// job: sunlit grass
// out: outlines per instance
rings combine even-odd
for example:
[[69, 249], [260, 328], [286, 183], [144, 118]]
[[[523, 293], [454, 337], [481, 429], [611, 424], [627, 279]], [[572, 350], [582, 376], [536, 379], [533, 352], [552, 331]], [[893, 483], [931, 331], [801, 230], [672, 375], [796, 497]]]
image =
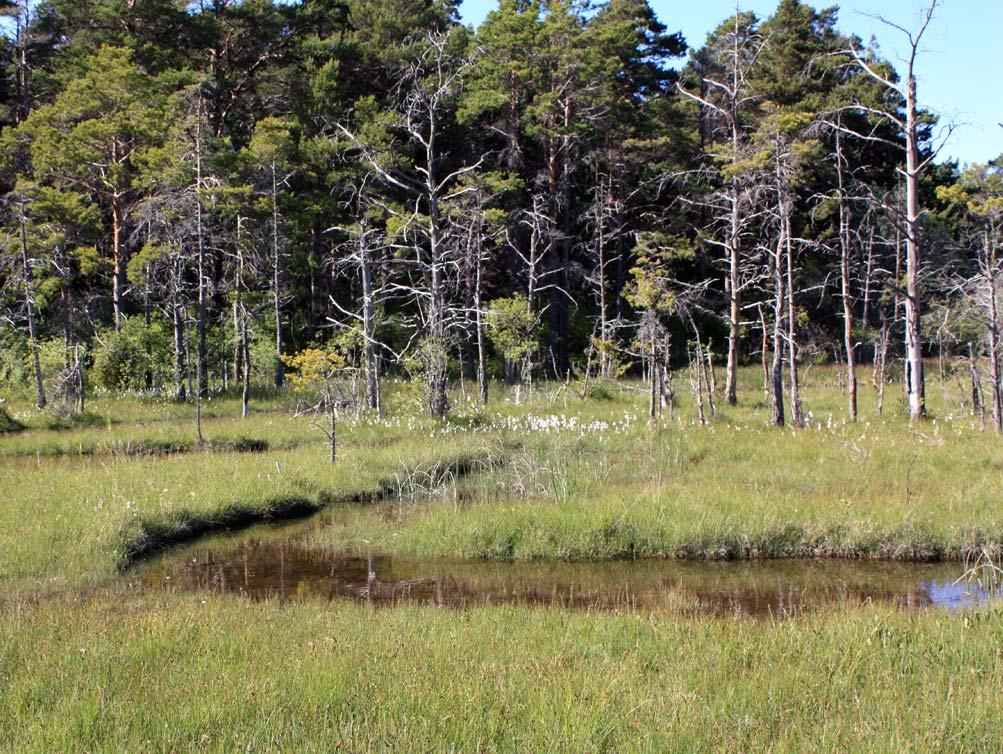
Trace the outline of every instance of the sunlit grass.
[[995, 751], [999, 740], [998, 689], [1003, 681], [1003, 616], [990, 610], [961, 617], [937, 612], [913, 616], [881, 608], [817, 615], [782, 623], [583, 613], [521, 608], [482, 608], [461, 612], [409, 607], [386, 610], [342, 603], [252, 603], [214, 596], [156, 595], [28, 607], [0, 615], [0, 751], [410, 751], [575, 752], [816, 751]]
[[[375, 506], [347, 506], [309, 541], [316, 547], [383, 549], [387, 553], [485, 559], [590, 559], [638, 556], [737, 557], [816, 554], [913, 558], [950, 557], [977, 543], [1003, 543], [1003, 442], [969, 415], [962, 382], [929, 385], [933, 421], [909, 427], [894, 386], [889, 386], [884, 417], [877, 416], [871, 389], [862, 388], [861, 422], [848, 425], [833, 369], [810, 369], [806, 394], [812, 425], [799, 431], [769, 428], [754, 369], [743, 372], [743, 403], [700, 427], [681, 383], [676, 418], [649, 427], [640, 385], [612, 388], [609, 399], [582, 401], [573, 386], [544, 385], [520, 405], [499, 385], [486, 411], [454, 391], [455, 417], [436, 424], [395, 406], [383, 420], [345, 421], [337, 464], [329, 464], [322, 437], [277, 397], [244, 421], [233, 398], [207, 403], [203, 429], [210, 446], [196, 445], [192, 407], [153, 399], [95, 400], [83, 426], [56, 426], [22, 400], [7, 405], [26, 429], [0, 437], [0, 751], [682, 751], [995, 751], [999, 740], [997, 690], [1003, 682], [1003, 615], [992, 607], [961, 614], [871, 607], [828, 610], [782, 622], [497, 607], [457, 611], [412, 607], [376, 610], [346, 602], [257, 603], [205, 594], [140, 594], [129, 571], [116, 576], [130, 547], [147, 536], [183, 532], [193, 521], [223, 519], [236, 507], [258, 513], [285, 499], [319, 505], [391, 486], [390, 499]], [[237, 438], [268, 443], [264, 452], [240, 453], [222, 450]], [[160, 456], [135, 453], [165, 443], [185, 452]], [[460, 477], [455, 465], [473, 460], [473, 473]]]
[[390, 526], [385, 516], [362, 513], [343, 527], [317, 532], [313, 542], [322, 547], [367, 539], [383, 550], [407, 555], [513, 559], [587, 559], [650, 556], [717, 558], [844, 556], [922, 560], [957, 559], [985, 544], [1003, 543], [1003, 440], [971, 418], [963, 405], [953, 406], [936, 397], [950, 396], [957, 386], [931, 387], [933, 420], [913, 427], [891, 408], [882, 418], [862, 399], [862, 420], [851, 425], [838, 414], [842, 397], [829, 381], [834, 373], [816, 368], [807, 401], [827, 412], [801, 430], [768, 427], [764, 409], [756, 404], [721, 409], [717, 421], [701, 427], [684, 405], [675, 418], [649, 427], [643, 412], [643, 399], [629, 393], [613, 401], [585, 403], [573, 400], [559, 410], [543, 399], [515, 414], [509, 405], [474, 425], [473, 432], [497, 434], [522, 447], [494, 472], [466, 480], [464, 506], [437, 498], [404, 506]]
[[213, 519], [236, 507], [253, 512], [288, 500], [301, 501], [317, 506], [355, 496], [377, 493], [403, 461], [425, 465], [447, 456], [462, 458], [465, 452], [456, 440], [429, 446], [418, 437], [401, 438], [378, 445], [345, 445], [337, 465], [329, 462], [324, 448], [315, 443], [291, 450], [260, 453], [226, 453], [200, 452], [159, 458], [108, 456], [4, 460], [0, 466], [0, 553], [0, 588], [74, 586], [114, 575], [130, 545], [150, 533], [168, 534], [173, 527], [183, 527], [194, 518]]

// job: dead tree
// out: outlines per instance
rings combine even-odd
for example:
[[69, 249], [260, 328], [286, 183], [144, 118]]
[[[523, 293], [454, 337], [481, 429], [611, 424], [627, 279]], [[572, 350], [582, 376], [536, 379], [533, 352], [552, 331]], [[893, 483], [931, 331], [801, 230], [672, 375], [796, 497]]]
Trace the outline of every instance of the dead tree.
[[[906, 67], [903, 81], [896, 81], [879, 70], [872, 56], [853, 46], [849, 51], [859, 68], [897, 97], [894, 104], [886, 108], [874, 108], [861, 103], [854, 106], [858, 110], [874, 115], [891, 123], [904, 136], [904, 146], [870, 134], [855, 134], [864, 138], [884, 141], [904, 149], [904, 165], [899, 169], [905, 180], [905, 204], [899, 224], [904, 233], [906, 242], [905, 322], [906, 371], [910, 420], [916, 421], [926, 416], [925, 389], [922, 356], [922, 293], [920, 287], [920, 276], [922, 261], [922, 217], [919, 194], [921, 177], [939, 151], [935, 149], [925, 156], [921, 156], [916, 68], [921, 42], [933, 18], [939, 0], [931, 0], [923, 12], [918, 26], [912, 31], [879, 16], [882, 23], [902, 33], [907, 41], [907, 55], [903, 61]], [[904, 102], [904, 115], [899, 115], [899, 102]]]
[[736, 11], [733, 30], [723, 38], [714, 60], [702, 63], [700, 93], [692, 93], [679, 83], [678, 90], [714, 116], [715, 129], [727, 140], [730, 151], [725, 158], [723, 188], [709, 201], [717, 223], [725, 228], [723, 238], [715, 242], [724, 248], [727, 259], [728, 324], [729, 328], [725, 390], [725, 401], [730, 405], [737, 403], [737, 376], [743, 290], [751, 283], [742, 276], [743, 239], [749, 219], [750, 202], [745, 180], [738, 172], [738, 164], [747, 154], [746, 113], [760, 99], [749, 84], [750, 75], [766, 43], [765, 39], [754, 31], [747, 16]]
[[856, 354], [853, 332], [853, 302], [851, 294], [851, 263], [852, 247], [850, 210], [847, 192], [847, 170], [848, 166], [843, 145], [843, 133], [836, 130], [834, 152], [837, 176], [838, 230], [840, 265], [840, 289], [842, 305], [844, 352], [846, 363], [847, 397], [849, 418], [851, 422], [856, 422], [858, 413], [857, 396]]
[[612, 257], [625, 231], [622, 223], [623, 203], [615, 196], [612, 175], [598, 173], [591, 191], [592, 200], [586, 213], [586, 220], [590, 233], [590, 241], [584, 245], [592, 266], [586, 277], [594, 292], [597, 311], [596, 326], [599, 342], [599, 374], [605, 380], [611, 376], [612, 360], [611, 355], [613, 332], [613, 324], [609, 315], [608, 296], [609, 292], [608, 265], [613, 261]]
[[[972, 301], [981, 313], [980, 320], [984, 333], [988, 362], [988, 371], [993, 427], [998, 432], [1003, 432], [1003, 398], [1000, 363], [1001, 356], [999, 298], [1003, 281], [1003, 261], [1001, 251], [1003, 240], [1003, 169], [996, 165], [973, 165], [966, 170], [955, 185], [941, 187], [938, 192], [942, 198], [950, 201], [962, 210], [965, 221], [962, 243], [972, 249], [975, 267], [959, 280], [956, 287], [963, 301]], [[970, 361], [974, 362], [974, 357], [970, 354]]]
[[[358, 278], [361, 291], [361, 306], [356, 310], [347, 310], [332, 295], [331, 304], [360, 328], [362, 340], [362, 370], [365, 383], [365, 406], [379, 415], [382, 410], [382, 395], [380, 379], [380, 353], [389, 348], [377, 339], [377, 313], [391, 299], [391, 290], [379, 278], [378, 272], [383, 258], [393, 247], [384, 230], [370, 215], [371, 200], [364, 183], [354, 190], [354, 196], [348, 202], [349, 206], [354, 207], [358, 221], [350, 226], [335, 226], [327, 230], [339, 232], [345, 239], [340, 245], [343, 255], [337, 265], [349, 268]], [[339, 326], [343, 323], [332, 318], [332, 322]]]
[[32, 263], [29, 253], [27, 227], [28, 223], [25, 210], [25, 201], [22, 196], [17, 202], [18, 230], [24, 309], [28, 331], [29, 347], [31, 352], [36, 396], [36, 404], [39, 409], [45, 408], [47, 404], [47, 398], [44, 387], [40, 362], [39, 348], [35, 314], [35, 299]]
[[[772, 134], [774, 171], [775, 217], [778, 232], [775, 273], [784, 277], [779, 288], [783, 293], [781, 305], [785, 310], [782, 319], [786, 326], [784, 337], [788, 353], [788, 363], [790, 382], [790, 393], [791, 423], [796, 427], [803, 426], [804, 420], [800, 392], [800, 382], [798, 366], [799, 355], [797, 333], [797, 315], [795, 302], [794, 257], [795, 242], [792, 221], [795, 200], [793, 181], [796, 168], [792, 150], [793, 140], [790, 135], [779, 129]], [[774, 349], [785, 345], [775, 341]], [[775, 373], [772, 379], [778, 379]]]
[[[392, 135], [381, 144], [365, 143], [343, 123], [336, 127], [360, 152], [363, 159], [384, 184], [404, 192], [415, 203], [410, 223], [421, 238], [415, 243], [416, 259], [427, 282], [411, 292], [419, 303], [424, 334], [423, 367], [426, 384], [426, 402], [429, 415], [435, 418], [444, 416], [450, 409], [447, 393], [447, 367], [449, 315], [446, 296], [447, 270], [453, 263], [448, 257], [443, 203], [453, 198], [458, 180], [479, 168], [483, 160], [451, 170], [444, 167], [447, 156], [442, 136], [471, 61], [456, 54], [449, 33], [430, 33], [423, 39], [415, 59], [402, 73], [391, 115], [394, 130], [403, 136], [403, 144]], [[403, 146], [413, 149], [418, 157], [409, 164], [387, 162], [386, 155], [396, 153]]]

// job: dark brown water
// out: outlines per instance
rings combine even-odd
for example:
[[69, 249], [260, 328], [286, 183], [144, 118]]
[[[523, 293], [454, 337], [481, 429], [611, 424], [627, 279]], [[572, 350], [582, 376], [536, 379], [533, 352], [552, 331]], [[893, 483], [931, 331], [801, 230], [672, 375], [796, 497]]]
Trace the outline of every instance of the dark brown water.
[[958, 609], [986, 601], [988, 593], [959, 579], [963, 570], [960, 564], [913, 564], [825, 560], [811, 561], [693, 562], [646, 560], [593, 563], [512, 563], [409, 561], [375, 555], [353, 556], [309, 548], [302, 543], [301, 527], [288, 527], [280, 532], [252, 533], [239, 538], [205, 543], [146, 566], [137, 575], [144, 589], [233, 593], [256, 599], [300, 600], [304, 599], [351, 600], [389, 606], [410, 603], [460, 608], [482, 605], [515, 604], [601, 610], [665, 611], [720, 616], [784, 617], [818, 609], [865, 604], [887, 604], [909, 609], [943, 608]]

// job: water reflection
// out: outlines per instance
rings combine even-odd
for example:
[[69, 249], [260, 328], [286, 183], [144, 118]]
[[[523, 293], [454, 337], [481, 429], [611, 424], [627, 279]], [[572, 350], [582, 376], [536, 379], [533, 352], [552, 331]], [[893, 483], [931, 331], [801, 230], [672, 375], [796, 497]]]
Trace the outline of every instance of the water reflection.
[[492, 604], [524, 604], [602, 610], [674, 611], [707, 615], [787, 616], [818, 608], [871, 603], [893, 604], [910, 610], [937, 607], [956, 609], [986, 601], [988, 593], [957, 579], [962, 567], [956, 564], [914, 564], [832, 561], [689, 562], [648, 560], [595, 563], [484, 563], [402, 560], [372, 555], [357, 557], [311, 549], [291, 537], [277, 540], [252, 536], [221, 546], [203, 545], [146, 567], [141, 576], [144, 589], [197, 590], [240, 594], [252, 599], [348, 599], [382, 605], [409, 603], [458, 608]]

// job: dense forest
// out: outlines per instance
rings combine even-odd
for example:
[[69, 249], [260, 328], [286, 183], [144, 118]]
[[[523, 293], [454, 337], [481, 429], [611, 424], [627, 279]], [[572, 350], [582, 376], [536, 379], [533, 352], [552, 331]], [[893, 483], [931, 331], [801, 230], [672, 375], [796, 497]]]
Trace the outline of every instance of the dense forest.
[[[974, 400], [1002, 427], [998, 296], [1003, 208], [1003, 174], [995, 162], [964, 168], [937, 158], [950, 126], [925, 109], [916, 82], [935, 1], [915, 29], [887, 28], [913, 54], [893, 67], [877, 45], [842, 33], [834, 10], [783, 0], [768, 19], [740, 11], [700, 40], [685, 40], [643, 0], [503, 0], [476, 31], [462, 24], [455, 0], [47, 0], [4, 7], [0, 95], [2, 190], [0, 265], [0, 381], [31, 386], [38, 402], [82, 411], [86, 389], [128, 390], [194, 401], [220, 391], [243, 391], [245, 407], [255, 391], [312, 373], [348, 386], [369, 409], [380, 410], [380, 377], [399, 374], [422, 386], [422, 404], [432, 417], [449, 412], [448, 384], [464, 376], [486, 401], [491, 377], [528, 384], [549, 377], [592, 386], [625, 375], [644, 378], [653, 416], [672, 402], [673, 370], [681, 370], [713, 402], [712, 381], [725, 402], [766, 400], [778, 425], [805, 421], [798, 369], [821, 360], [841, 364], [850, 419], [856, 418], [856, 383], [902, 377], [911, 418], [925, 416], [923, 365], [963, 358], [971, 367]], [[762, 364], [762, 391], [743, 396], [736, 375], [741, 364]]]

